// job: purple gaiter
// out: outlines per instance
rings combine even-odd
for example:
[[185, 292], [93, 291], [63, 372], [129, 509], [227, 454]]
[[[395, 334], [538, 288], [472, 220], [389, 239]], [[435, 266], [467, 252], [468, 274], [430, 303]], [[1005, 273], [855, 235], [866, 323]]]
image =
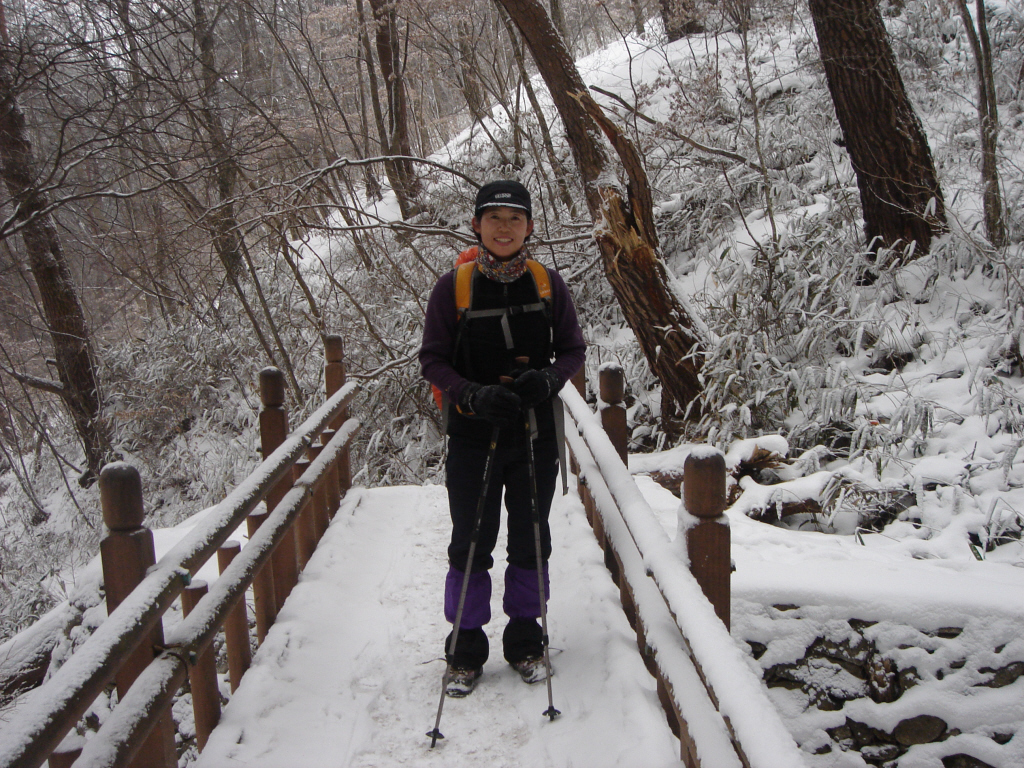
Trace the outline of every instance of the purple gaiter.
[[[491, 581], [489, 571], [478, 571], [470, 574], [463, 612], [459, 629], [469, 629], [482, 627], [490, 620]], [[446, 620], [454, 625], [456, 617], [464, 573], [450, 566], [445, 583], [444, 611]]]
[[[541, 614], [537, 573], [536, 570], [522, 568], [509, 564], [505, 572], [505, 587], [503, 601], [503, 611], [511, 618], [539, 618]], [[548, 569], [545, 563], [544, 570], [544, 588], [546, 601], [550, 596], [550, 587]]]

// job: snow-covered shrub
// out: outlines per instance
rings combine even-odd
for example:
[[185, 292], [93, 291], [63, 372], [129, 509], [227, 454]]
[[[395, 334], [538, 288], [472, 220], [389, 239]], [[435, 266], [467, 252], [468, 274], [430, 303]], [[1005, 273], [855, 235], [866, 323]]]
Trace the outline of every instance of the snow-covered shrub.
[[964, 52], [968, 57], [971, 53], [965, 47], [962, 51], [957, 38], [961, 30], [956, 11], [951, 6], [924, 0], [907, 0], [900, 3], [890, 3], [882, 10], [890, 37], [890, 42], [903, 70], [913, 66], [915, 74], [930, 77], [942, 64], [958, 59]]
[[[158, 321], [144, 324], [145, 341], [128, 339], [103, 350], [103, 376], [106, 383], [105, 415], [114, 427], [114, 451], [142, 472], [148, 513], [155, 524], [170, 525], [225, 496], [259, 461], [256, 420], [259, 404], [256, 381], [262, 355], [253, 345], [255, 338], [245, 333], [229, 334], [213, 328], [193, 316], [183, 315], [173, 327]], [[228, 307], [221, 306], [222, 318]]]
[[[994, 499], [987, 515], [986, 523], [979, 533], [978, 542], [985, 552], [991, 552], [1001, 545], [1020, 541], [1024, 532], [1024, 513], [1010, 506], [1006, 502], [999, 499]], [[1019, 440], [1015, 447], [1015, 455], [1024, 444]]]
[[[77, 508], [59, 492], [53, 493], [52, 508], [63, 511], [70, 516], [51, 514], [50, 518], [38, 520], [36, 507], [26, 499], [22, 486], [13, 483], [3, 495], [0, 510], [4, 531], [0, 541], [0, 642], [14, 635], [37, 620], [60, 600], [67, 598], [77, 573], [96, 552], [101, 531], [99, 517], [92, 509], [96, 494], [94, 488], [87, 491], [75, 488], [81, 507]], [[49, 467], [43, 477], [52, 481], [48, 476], [56, 471]]]
[[824, 368], [839, 351], [851, 349], [853, 325], [849, 299], [856, 253], [836, 253], [836, 243], [843, 239], [827, 218], [804, 219], [799, 230], [794, 226], [780, 238], [774, 251], [763, 248], [750, 254], [732, 250], [724, 254], [715, 274], [722, 284], [706, 297], [708, 324], [717, 337], [709, 352], [701, 375], [704, 383], [701, 429], [723, 444], [736, 437], [747, 437], [783, 423], [794, 409], [800, 408], [808, 420], [818, 417], [822, 426], [850, 416], [852, 405], [845, 394], [835, 395], [843, 386], [841, 373], [824, 379]]

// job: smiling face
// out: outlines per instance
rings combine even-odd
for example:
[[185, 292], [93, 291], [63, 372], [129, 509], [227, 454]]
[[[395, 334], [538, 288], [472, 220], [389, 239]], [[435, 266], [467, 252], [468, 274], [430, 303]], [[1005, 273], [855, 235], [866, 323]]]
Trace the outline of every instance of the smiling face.
[[479, 236], [484, 247], [497, 259], [503, 261], [510, 259], [516, 255], [522, 247], [526, 238], [533, 230], [533, 222], [522, 209], [509, 207], [497, 206], [485, 208], [480, 217], [473, 217], [472, 227]]

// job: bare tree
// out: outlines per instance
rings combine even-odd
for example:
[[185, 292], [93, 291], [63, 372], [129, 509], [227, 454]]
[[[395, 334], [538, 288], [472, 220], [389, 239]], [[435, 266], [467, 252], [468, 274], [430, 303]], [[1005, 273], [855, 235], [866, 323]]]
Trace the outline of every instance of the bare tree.
[[10, 45], [4, 17], [0, 14], [0, 36], [3, 40], [0, 56], [0, 173], [10, 197], [8, 203], [13, 209], [13, 223], [19, 231], [25, 248], [24, 255], [35, 284], [53, 351], [58, 382], [11, 370], [6, 371], [26, 384], [58, 395], [67, 408], [84, 450], [87, 472], [80, 480], [84, 485], [94, 482], [107, 458], [110, 440], [101, 412], [102, 406], [89, 326], [50, 211], [50, 200], [38, 187], [38, 171], [24, 115], [17, 101], [14, 51]]
[[550, 0], [550, 15], [554, 25], [566, 46], [571, 51], [572, 41], [569, 36], [568, 27], [563, 9], [562, 0]]
[[[654, 374], [663, 386], [663, 419], [694, 406], [702, 388], [698, 379], [703, 357], [703, 343], [696, 332], [689, 312], [669, 285], [668, 272], [661, 257], [653, 219], [651, 192], [641, 159], [630, 141], [610, 122], [589, 95], [570, 54], [562, 42], [539, 0], [495, 0], [506, 10], [522, 34], [542, 74], [561, 118], [584, 188], [587, 204], [596, 225], [594, 235], [602, 256], [605, 274]], [[625, 192], [606, 176], [612, 165], [601, 140], [602, 130], [616, 150], [629, 180]]]
[[[386, 97], [386, 112], [379, 107], [379, 95], [375, 95], [379, 137], [385, 154], [397, 158], [387, 164], [389, 178], [400, 205], [404, 219], [408, 218], [418, 210], [416, 199], [419, 193], [419, 185], [413, 165], [407, 158], [413, 155], [410, 139], [409, 111], [405, 80], [405, 69], [395, 4], [386, 0], [369, 0], [374, 22], [374, 39], [379, 67]], [[365, 40], [367, 69], [372, 71], [373, 58], [370, 52], [369, 34]]]
[[905, 247], [915, 242], [920, 250], [927, 253], [933, 237], [945, 228], [944, 202], [925, 132], [909, 100], [888, 39], [877, 0], [809, 0], [828, 85], [859, 186], [867, 241], [873, 253], [880, 248]]
[[645, 24], [644, 11], [642, 5], [641, 0], [631, 0], [630, 4], [633, 12], [633, 17], [636, 34], [640, 36], [645, 35]]
[[673, 42], [687, 36], [701, 33], [705, 30], [695, 0], [659, 0], [661, 13], [668, 42]]
[[993, 246], [1000, 247], [1006, 244], [1007, 239], [997, 162], [997, 141], [999, 130], [998, 107], [996, 96], [991, 47], [988, 30], [984, 0], [976, 0], [977, 29], [964, 0], [958, 0], [957, 6], [974, 55], [978, 85], [978, 101], [979, 129], [981, 141], [981, 174], [983, 190], [983, 212], [987, 237]]

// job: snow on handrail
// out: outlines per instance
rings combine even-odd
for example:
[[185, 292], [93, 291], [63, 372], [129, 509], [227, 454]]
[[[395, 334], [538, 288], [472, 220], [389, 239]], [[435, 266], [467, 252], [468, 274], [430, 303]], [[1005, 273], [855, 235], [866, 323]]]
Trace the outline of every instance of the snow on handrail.
[[642, 623], [644, 641], [654, 652], [654, 662], [660, 670], [686, 728], [701, 765], [717, 768], [742, 768], [742, 764], [733, 746], [727, 726], [709, 698], [697, 671], [688, 654], [688, 647], [655, 584], [647, 575], [641, 554], [637, 548], [589, 449], [582, 436], [570, 429], [566, 431], [566, 437], [595, 504], [601, 511], [605, 533], [614, 543], [621, 567], [621, 576], [629, 586], [636, 610], [636, 621]]
[[143, 671], [118, 706], [104, 721], [98, 732], [86, 742], [74, 768], [116, 768], [132, 758], [130, 744], [137, 743], [163, 710], [171, 703], [187, 672], [184, 658], [189, 654], [199, 654], [210, 644], [234, 602], [241, 598], [254, 576], [267, 560], [332, 464], [349, 444], [360, 427], [360, 421], [348, 419], [286, 494], [264, 522], [251, 536], [248, 543], [224, 570], [189, 614], [166, 635], [166, 651]]
[[340, 411], [348, 405], [360, 388], [354, 381], [342, 387], [308, 418], [192, 531], [153, 566], [147, 576], [107, 618], [93, 634], [48, 681], [27, 695], [4, 730], [0, 745], [0, 768], [37, 768], [56, 747], [116, 673], [120, 662], [141, 643], [187, 584], [190, 578], [245, 519]]
[[347, 407], [360, 388], [358, 383], [350, 382], [341, 388], [289, 435], [284, 442], [241, 483], [226, 496], [194, 531], [175, 546], [157, 563], [157, 569], [167, 564], [185, 568], [193, 574], [209, 559], [282, 476], [287, 472], [295, 461], [313, 442], [343, 408]]
[[600, 420], [574, 388], [566, 385], [561, 394], [586, 443], [631, 538], [642, 557], [645, 571], [652, 576], [680, 631], [688, 644], [694, 661], [750, 768], [793, 768], [806, 764], [801, 751], [769, 698], [762, 682], [750, 668], [742, 652], [721, 621], [657, 519], [602, 428]]

